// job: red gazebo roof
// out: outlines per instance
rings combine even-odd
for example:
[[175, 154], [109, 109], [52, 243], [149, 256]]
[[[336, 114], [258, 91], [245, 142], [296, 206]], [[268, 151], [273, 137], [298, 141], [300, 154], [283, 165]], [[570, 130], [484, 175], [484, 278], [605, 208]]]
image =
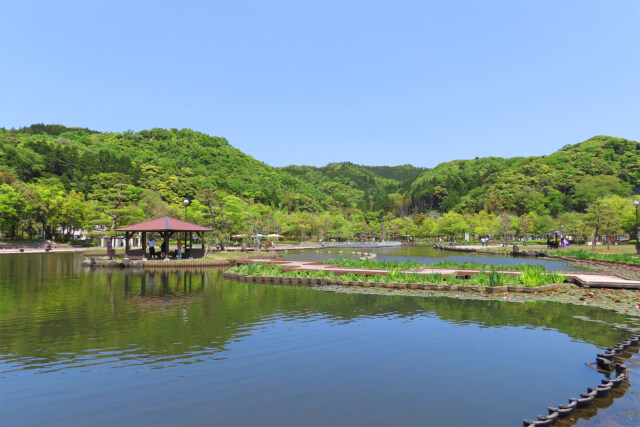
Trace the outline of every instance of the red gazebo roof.
[[136, 232], [149, 231], [155, 232], [172, 231], [193, 231], [197, 232], [214, 231], [212, 229], [166, 216], [148, 221], [139, 223], [116, 229], [116, 231]]

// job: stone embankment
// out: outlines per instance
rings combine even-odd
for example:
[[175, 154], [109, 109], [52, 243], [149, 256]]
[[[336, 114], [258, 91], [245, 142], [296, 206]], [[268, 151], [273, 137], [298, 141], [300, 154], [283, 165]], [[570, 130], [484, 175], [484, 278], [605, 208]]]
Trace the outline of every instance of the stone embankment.
[[[485, 246], [450, 246], [439, 244], [434, 244], [434, 249], [462, 252], [482, 253], [484, 255], [493, 255], [504, 256], [506, 252], [494, 252], [487, 250], [492, 248], [496, 249], [505, 247], [501, 245]], [[551, 256], [547, 250], [531, 250], [530, 249], [524, 250], [520, 245], [513, 245], [510, 254], [515, 256], [536, 257], [547, 257]]]
[[124, 268], [158, 268], [177, 269], [193, 267], [224, 266], [229, 266], [233, 264], [233, 261], [229, 259], [194, 259], [172, 260], [134, 260], [127, 258], [120, 260], [91, 257], [93, 258], [83, 258], [82, 265], [86, 267]]

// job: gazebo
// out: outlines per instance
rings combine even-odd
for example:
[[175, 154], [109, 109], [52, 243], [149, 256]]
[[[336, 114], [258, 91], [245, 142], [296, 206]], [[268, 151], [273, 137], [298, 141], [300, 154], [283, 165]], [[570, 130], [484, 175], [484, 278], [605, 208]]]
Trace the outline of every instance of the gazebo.
[[[147, 233], [155, 233], [160, 235], [162, 240], [167, 245], [165, 257], [168, 257], [169, 242], [172, 236], [177, 233], [184, 233], [183, 247], [184, 253], [183, 257], [202, 258], [205, 251], [203, 233], [213, 231], [212, 229], [195, 224], [165, 216], [160, 218], [123, 227], [115, 230], [125, 233], [125, 237], [126, 245], [125, 249], [127, 256], [138, 256], [146, 258], [147, 254], [146, 248], [147, 244]], [[132, 250], [129, 246], [129, 239], [133, 233], [142, 232], [142, 238], [141, 243], [142, 249], [138, 250]], [[202, 249], [193, 249], [193, 233], [200, 237], [202, 244]], [[158, 245], [159, 253], [161, 245]]]

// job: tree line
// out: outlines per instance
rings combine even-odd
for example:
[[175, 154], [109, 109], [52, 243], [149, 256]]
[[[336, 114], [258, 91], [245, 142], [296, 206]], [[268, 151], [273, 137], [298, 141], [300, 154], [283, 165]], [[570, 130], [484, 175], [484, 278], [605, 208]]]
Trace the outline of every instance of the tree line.
[[322, 168], [306, 166], [271, 167], [233, 148], [224, 138], [210, 136], [187, 129], [155, 129], [137, 132], [103, 133], [84, 129], [42, 124], [19, 129], [0, 129], [0, 231], [5, 238], [35, 238], [44, 234], [48, 238], [69, 239], [74, 230], [86, 229], [107, 230], [166, 215], [181, 218], [184, 214], [183, 199], [192, 201], [187, 211], [189, 221], [213, 227], [220, 243], [244, 234], [282, 234], [296, 239], [347, 240], [366, 233], [382, 239], [413, 237], [459, 239], [465, 232], [475, 236], [510, 236], [517, 239], [564, 226], [568, 234], [612, 236], [633, 232], [635, 216], [632, 200], [640, 188], [640, 144], [620, 138], [596, 137], [582, 143], [568, 146], [548, 156], [508, 159], [488, 158], [447, 162], [429, 170], [408, 165], [393, 167], [371, 167], [339, 162]]

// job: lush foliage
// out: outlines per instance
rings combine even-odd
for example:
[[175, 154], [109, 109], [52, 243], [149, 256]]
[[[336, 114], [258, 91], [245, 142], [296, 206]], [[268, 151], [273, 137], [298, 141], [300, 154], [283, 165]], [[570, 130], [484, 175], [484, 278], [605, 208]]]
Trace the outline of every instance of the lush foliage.
[[[167, 215], [182, 217], [187, 213], [189, 221], [210, 226], [217, 231], [213, 240], [226, 244], [258, 233], [283, 235], [294, 240], [348, 240], [365, 234], [382, 240], [421, 237], [457, 240], [469, 232], [473, 241], [482, 236], [492, 236], [494, 242], [535, 235], [564, 225], [567, 233], [582, 240], [633, 233], [636, 215], [630, 200], [631, 191], [640, 187], [640, 151], [638, 142], [602, 136], [572, 145], [548, 156], [509, 159], [489, 158], [448, 162], [427, 170], [408, 165], [371, 167], [338, 162], [321, 168], [302, 166], [273, 168], [240, 152], [224, 139], [185, 129], [154, 129], [137, 132], [101, 133], [85, 129], [41, 124], [15, 130], [0, 129], [0, 234], [12, 238], [44, 236], [71, 239], [73, 230], [90, 229], [109, 231], [128, 224]], [[192, 201], [186, 212], [181, 202], [185, 199]]]
[[634, 141], [604, 136], [598, 136], [579, 144], [569, 145], [548, 156], [504, 159], [492, 157], [472, 160], [458, 160], [442, 164], [425, 172], [413, 182], [411, 192], [412, 204], [422, 211], [431, 209], [440, 211], [477, 212], [484, 210], [491, 213], [510, 212], [519, 216], [531, 212], [541, 215], [551, 214], [555, 216], [564, 212], [583, 211], [599, 197], [610, 195], [628, 196], [632, 187], [640, 186], [640, 144]]
[[[334, 263], [343, 267], [352, 268], [375, 268], [388, 270], [387, 275], [377, 274], [370, 275], [355, 273], [337, 275], [333, 272], [321, 270], [305, 271], [283, 271], [282, 265], [263, 263], [252, 263], [240, 264], [230, 269], [230, 272], [256, 276], [338, 279], [343, 281], [411, 284], [409, 283], [426, 283], [456, 285], [489, 286], [515, 285], [519, 284], [529, 287], [535, 287], [564, 282], [567, 276], [556, 273], [545, 273], [544, 266], [522, 264], [517, 266], [522, 273], [518, 277], [498, 272], [496, 267], [504, 267], [484, 264], [473, 264], [476, 269], [484, 270], [479, 273], [471, 275], [468, 279], [459, 278], [454, 275], [445, 276], [440, 273], [422, 274], [403, 270], [416, 269], [415, 264], [424, 268], [424, 265], [411, 262], [379, 261], [358, 261], [346, 259], [341, 259]], [[458, 268], [470, 268], [468, 263], [460, 263]], [[335, 262], [325, 262], [325, 264], [331, 264]], [[450, 263], [450, 267], [455, 263]]]
[[[357, 260], [345, 258], [329, 260], [324, 261], [325, 264], [335, 264], [343, 267], [354, 268], [364, 268], [390, 270], [408, 270], [422, 268], [432, 268], [481, 270], [485, 271], [500, 270], [504, 270], [523, 271], [527, 269], [532, 268], [531, 264], [522, 263], [514, 265], [504, 265], [480, 263], [471, 261], [462, 262], [448, 261], [441, 261], [436, 263], [426, 264], [422, 264], [417, 261], [406, 261], [402, 262], [383, 260]], [[546, 270], [544, 266], [536, 265], [535, 268], [543, 272]]]

